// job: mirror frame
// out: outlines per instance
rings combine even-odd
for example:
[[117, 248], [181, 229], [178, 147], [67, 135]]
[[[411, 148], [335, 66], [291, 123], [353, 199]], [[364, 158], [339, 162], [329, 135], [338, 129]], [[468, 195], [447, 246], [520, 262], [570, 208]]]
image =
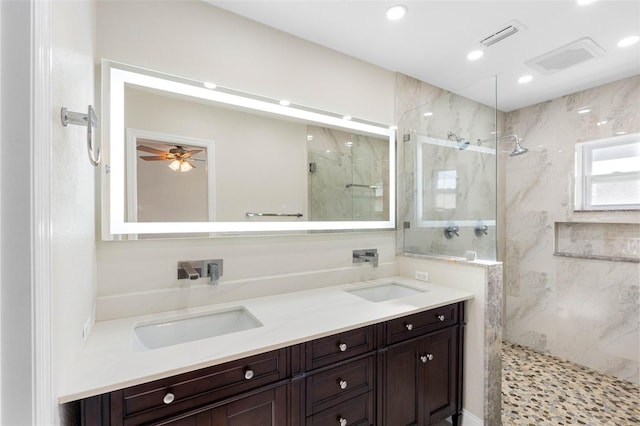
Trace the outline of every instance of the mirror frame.
[[[105, 240], [117, 239], [119, 235], [194, 233], [229, 233], [299, 231], [393, 230], [396, 225], [396, 149], [395, 130], [391, 127], [352, 118], [348, 119], [344, 116], [295, 105], [282, 106], [280, 101], [220, 87], [212, 89], [205, 87], [205, 83], [178, 77], [102, 59], [101, 71], [103, 124], [101, 133], [103, 144], [107, 146], [102, 174], [102, 233]], [[389, 138], [389, 219], [381, 221], [267, 221], [215, 222], [127, 222], [125, 214], [125, 172], [126, 168], [125, 147], [125, 88], [127, 84], [211, 102], [232, 108], [301, 120], [310, 124], [321, 125], [345, 131], [352, 131]]]

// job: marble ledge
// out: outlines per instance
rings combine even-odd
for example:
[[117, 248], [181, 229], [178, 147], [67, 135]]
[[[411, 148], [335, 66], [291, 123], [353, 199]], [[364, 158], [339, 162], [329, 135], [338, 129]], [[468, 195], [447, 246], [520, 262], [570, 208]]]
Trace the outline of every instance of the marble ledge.
[[640, 263], [640, 258], [627, 257], [615, 256], [599, 255], [591, 254], [581, 254], [562, 252], [554, 252], [554, 257], [561, 257], [581, 259], [586, 259], [608, 261], [619, 262]]

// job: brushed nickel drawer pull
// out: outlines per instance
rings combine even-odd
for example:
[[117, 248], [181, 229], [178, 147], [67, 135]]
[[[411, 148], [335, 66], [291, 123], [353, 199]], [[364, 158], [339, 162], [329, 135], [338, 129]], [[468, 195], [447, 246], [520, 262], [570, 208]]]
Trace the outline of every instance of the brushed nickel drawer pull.
[[338, 383], [340, 388], [340, 389], [345, 390], [348, 386], [348, 384], [346, 380], [339, 379]]
[[169, 393], [166, 394], [163, 399], [164, 404], [171, 404], [175, 399], [175, 398], [174, 394], [169, 392]]
[[405, 326], [405, 328], [409, 331], [413, 330], [413, 324], [411, 323], [406, 323]]
[[249, 380], [253, 378], [254, 376], [254, 371], [250, 369], [246, 369], [244, 374], [244, 378], [247, 380]]
[[442, 322], [443, 321], [444, 321], [446, 317], [444, 316], [446, 315], [439, 314], [441, 315], [437, 315], [437, 319]]
[[340, 416], [338, 419], [339, 423], [340, 426], [347, 426], [348, 422], [347, 419]]
[[348, 347], [346, 343], [340, 343], [338, 346], [338, 347], [341, 352], [345, 352], [346, 351]]

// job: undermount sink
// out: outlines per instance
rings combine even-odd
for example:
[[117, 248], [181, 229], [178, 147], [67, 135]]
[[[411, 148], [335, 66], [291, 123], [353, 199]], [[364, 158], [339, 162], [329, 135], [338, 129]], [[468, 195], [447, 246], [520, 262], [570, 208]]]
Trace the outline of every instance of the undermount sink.
[[396, 283], [388, 283], [369, 287], [352, 290], [347, 290], [347, 292], [373, 302], [381, 302], [404, 297], [426, 292], [427, 290], [422, 290]]
[[133, 351], [144, 351], [217, 336], [228, 334], [263, 326], [250, 312], [243, 307], [188, 317], [181, 317], [135, 326], [133, 332]]

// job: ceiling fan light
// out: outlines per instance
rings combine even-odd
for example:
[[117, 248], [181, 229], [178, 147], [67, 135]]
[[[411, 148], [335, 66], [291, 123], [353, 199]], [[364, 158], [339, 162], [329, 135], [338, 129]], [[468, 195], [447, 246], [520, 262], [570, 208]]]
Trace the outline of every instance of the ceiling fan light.
[[178, 171], [182, 168], [181, 167], [180, 161], [176, 160], [174, 160], [167, 166], [174, 171]]
[[180, 162], [180, 166], [179, 168], [180, 172], [186, 172], [190, 171], [193, 167], [188, 161], [182, 161]]

